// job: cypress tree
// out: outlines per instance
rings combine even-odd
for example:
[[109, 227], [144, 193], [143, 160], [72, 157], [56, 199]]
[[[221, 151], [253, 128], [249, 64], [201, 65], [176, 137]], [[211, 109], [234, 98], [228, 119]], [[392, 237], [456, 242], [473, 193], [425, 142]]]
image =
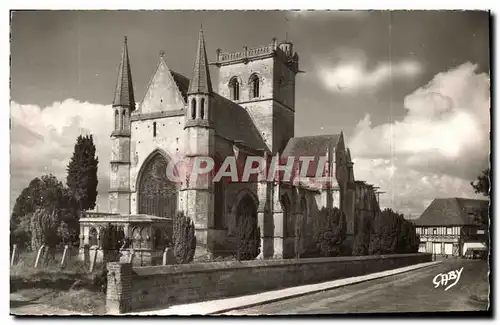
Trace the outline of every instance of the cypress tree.
[[346, 218], [344, 212], [335, 207], [331, 209], [324, 208], [320, 210], [320, 220], [324, 220], [323, 226], [316, 237], [316, 242], [320, 256], [329, 257], [337, 256], [341, 254], [341, 248], [346, 236]]
[[185, 217], [184, 212], [179, 212], [174, 221], [173, 234], [174, 253], [176, 260], [178, 264], [185, 264], [189, 263], [193, 261], [196, 248], [196, 242], [195, 229], [194, 222], [189, 218]]
[[96, 151], [92, 135], [88, 136], [84, 136], [80, 135], [77, 139], [74, 149], [73, 155], [67, 167], [67, 185], [71, 193], [77, 204], [80, 211], [90, 210], [94, 208], [96, 204], [98, 179], [97, 180], [98, 159], [95, 155]]
[[256, 258], [260, 253], [260, 229], [258, 226], [257, 219], [250, 215], [244, 215], [240, 216], [239, 229], [239, 236], [237, 256], [237, 260], [251, 260]]

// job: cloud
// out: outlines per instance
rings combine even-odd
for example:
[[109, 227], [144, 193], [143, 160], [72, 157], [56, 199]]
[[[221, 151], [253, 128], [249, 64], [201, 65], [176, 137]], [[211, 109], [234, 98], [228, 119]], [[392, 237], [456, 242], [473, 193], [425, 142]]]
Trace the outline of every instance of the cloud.
[[407, 202], [418, 202], [411, 210], [421, 212], [433, 198], [457, 196], [467, 197], [475, 196], [469, 183], [487, 166], [490, 149], [489, 135], [490, 129], [490, 80], [487, 74], [477, 72], [478, 66], [471, 63], [465, 63], [449, 71], [439, 73], [427, 84], [405, 97], [405, 105], [407, 113], [403, 120], [372, 127], [369, 114], [359, 122], [349, 143], [353, 154], [357, 158], [355, 162], [356, 178], [373, 182], [387, 192], [384, 200], [387, 205], [402, 209], [408, 206]]
[[[386, 62], [379, 62], [376, 66], [371, 69], [368, 66], [368, 60], [364, 54], [353, 50], [346, 49], [340, 52], [340, 58], [336, 64], [332, 65], [325, 61], [316, 67], [317, 75], [327, 89], [333, 92], [348, 93], [357, 93], [363, 91], [374, 91], [391, 80], [402, 79], [411, 79], [417, 76], [422, 72], [423, 68], [419, 62], [414, 60], [404, 60], [396, 62], [392, 61]], [[337, 56], [334, 53], [333, 57]]]
[[109, 138], [111, 133], [112, 117], [110, 106], [96, 104], [69, 99], [62, 102], [56, 102], [47, 107], [41, 107], [34, 105], [23, 105], [11, 101], [11, 205], [23, 189], [33, 178], [52, 173], [65, 184], [66, 178], [66, 167], [73, 152], [76, 139], [80, 134], [93, 134], [94, 141], [99, 160], [98, 173], [99, 184], [98, 188], [100, 197], [106, 196], [109, 185], [109, 177], [110, 143]]

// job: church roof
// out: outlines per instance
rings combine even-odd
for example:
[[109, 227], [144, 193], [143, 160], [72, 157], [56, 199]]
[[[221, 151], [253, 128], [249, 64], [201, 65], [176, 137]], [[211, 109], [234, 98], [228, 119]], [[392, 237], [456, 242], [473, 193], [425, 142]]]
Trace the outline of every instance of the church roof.
[[135, 109], [135, 100], [134, 96], [132, 78], [130, 64], [129, 59], [127, 42], [127, 38], [125, 36], [123, 49], [122, 56], [119, 68], [117, 81], [114, 95], [113, 106], [126, 106], [131, 108], [132, 110]]
[[[261, 136], [251, 117], [245, 108], [222, 96], [216, 93], [212, 93], [213, 97], [213, 112], [214, 127], [217, 134], [232, 141], [241, 141], [244, 145], [254, 149], [267, 149], [268, 147]], [[179, 89], [184, 97], [188, 95], [188, 85], [190, 85], [190, 79], [179, 73], [170, 71]]]
[[212, 93], [212, 86], [209, 71], [209, 66], [206, 52], [205, 48], [205, 44], [203, 34], [203, 32], [200, 28], [198, 45], [196, 58], [193, 73], [193, 77], [189, 86], [188, 94], [193, 94], [197, 93], [208, 94]]
[[172, 76], [176, 84], [184, 99], [185, 100], [186, 100], [190, 82], [189, 78], [188, 78], [181, 74], [174, 71], [170, 70]]
[[325, 155], [330, 145], [333, 149], [336, 146], [340, 138], [340, 134], [335, 134], [333, 135], [319, 135], [313, 136], [295, 137], [290, 139], [287, 144], [282, 154], [283, 157], [294, 156], [312, 156], [316, 157]]
[[420, 226], [441, 226], [464, 225], [473, 225], [475, 224], [474, 220], [481, 209], [487, 209], [489, 204], [488, 200], [467, 199], [461, 198], [435, 198], [419, 218], [414, 221], [415, 225]]
[[213, 93], [214, 107], [214, 124], [216, 132], [219, 135], [233, 141], [242, 141], [244, 145], [254, 149], [267, 149], [268, 147], [261, 136], [251, 117], [245, 108], [235, 103], [216, 93]]

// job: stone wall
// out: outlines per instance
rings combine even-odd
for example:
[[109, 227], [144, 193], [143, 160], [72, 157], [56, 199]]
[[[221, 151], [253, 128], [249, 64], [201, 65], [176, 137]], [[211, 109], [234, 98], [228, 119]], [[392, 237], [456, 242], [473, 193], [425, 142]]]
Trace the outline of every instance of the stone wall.
[[394, 255], [324, 258], [317, 258], [293, 260], [261, 260], [179, 265], [142, 267], [131, 268], [130, 264], [108, 263], [108, 280], [106, 309], [108, 313], [122, 313], [150, 309], [162, 309], [172, 305], [243, 295], [294, 286], [315, 283], [356, 276], [432, 261], [431, 254], [399, 254]]

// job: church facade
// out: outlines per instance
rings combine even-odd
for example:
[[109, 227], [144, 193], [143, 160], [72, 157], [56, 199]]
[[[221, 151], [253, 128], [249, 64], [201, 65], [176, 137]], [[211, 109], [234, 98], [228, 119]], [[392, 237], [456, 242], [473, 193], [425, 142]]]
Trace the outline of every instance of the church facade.
[[[294, 258], [296, 249], [307, 250], [308, 246], [314, 245], [314, 236], [324, 221], [319, 219], [319, 211], [323, 208], [337, 207], [345, 212], [348, 226], [347, 231], [350, 237], [355, 236], [356, 222], [355, 213], [361, 203], [356, 198], [357, 188], [349, 149], [345, 146], [343, 134], [294, 137], [296, 79], [299, 74], [299, 55], [295, 52], [291, 42], [278, 43], [275, 38], [268, 44], [255, 48], [244, 47], [243, 51], [227, 53], [218, 49], [214, 63], [208, 63], [203, 32], [200, 31], [193, 72], [189, 78], [171, 70], [162, 54], [142, 100], [136, 105], [127, 40], [125, 40], [113, 104], [114, 128], [111, 135], [112, 147], [110, 167], [109, 211], [114, 217], [155, 218], [163, 225], [162, 220], [171, 220], [180, 210], [194, 221], [197, 241], [197, 254], [221, 254], [230, 253], [236, 250], [238, 223], [241, 218], [256, 218], [261, 232], [261, 258]], [[217, 163], [231, 158], [243, 165], [249, 156], [265, 158], [311, 157], [313, 162], [326, 161], [324, 172], [330, 180], [318, 186], [316, 173], [310, 168], [294, 182], [255, 179], [245, 182], [213, 181], [213, 173], [196, 179], [185, 178], [175, 183], [166, 176], [165, 170], [169, 164], [195, 157], [212, 157]], [[149, 242], [148, 247], [158, 247], [159, 236], [138, 227], [126, 231], [130, 239]], [[218, 85], [213, 86], [208, 64], [213, 64], [219, 71]], [[300, 249], [293, 244], [298, 228], [303, 238]], [[85, 222], [91, 224], [92, 218], [86, 218]]]

